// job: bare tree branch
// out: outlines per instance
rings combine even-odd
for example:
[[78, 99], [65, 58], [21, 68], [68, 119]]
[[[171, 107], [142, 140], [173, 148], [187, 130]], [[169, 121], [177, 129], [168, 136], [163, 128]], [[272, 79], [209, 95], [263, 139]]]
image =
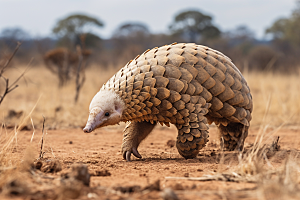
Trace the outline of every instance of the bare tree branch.
[[11, 61], [15, 55], [21, 45], [21, 43], [19, 42], [17, 42], [17, 45], [13, 53], [9, 59], [7, 61], [2, 68], [0, 72], [0, 78], [2, 75], [5, 71]]
[[25, 73], [28, 71], [30, 63], [32, 62], [32, 59], [29, 63], [27, 67], [21, 75], [11, 84], [9, 84], [9, 79], [4, 76], [3, 75], [7, 68], [8, 68], [9, 64], [15, 55], [19, 48], [21, 44], [22, 43], [18, 42], [16, 47], [14, 51], [10, 57], [6, 62], [2, 68], [1, 67], [0, 75], [0, 79], [1, 77], [4, 81], [5, 88], [2, 95], [0, 95], [0, 106], [3, 101], [6, 95], [11, 92], [19, 86], [17, 83], [18, 83], [21, 78], [24, 78]]

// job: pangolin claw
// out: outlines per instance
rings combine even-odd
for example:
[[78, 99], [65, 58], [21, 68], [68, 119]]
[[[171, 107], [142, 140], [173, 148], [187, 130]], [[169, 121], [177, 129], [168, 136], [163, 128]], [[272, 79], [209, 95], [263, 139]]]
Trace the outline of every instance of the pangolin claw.
[[126, 159], [125, 157], [126, 161], [130, 162], [131, 160], [131, 152], [130, 151], [126, 151]]
[[135, 157], [139, 158], [143, 158], [142, 157], [139, 153], [136, 148], [133, 148], [132, 150], [132, 154], [133, 153]]
[[125, 151], [123, 154], [123, 158], [127, 160], [126, 161], [130, 162], [131, 160], [131, 152], [135, 157], [139, 158], [143, 158], [142, 157], [139, 153], [136, 148], [132, 148], [132, 151]]

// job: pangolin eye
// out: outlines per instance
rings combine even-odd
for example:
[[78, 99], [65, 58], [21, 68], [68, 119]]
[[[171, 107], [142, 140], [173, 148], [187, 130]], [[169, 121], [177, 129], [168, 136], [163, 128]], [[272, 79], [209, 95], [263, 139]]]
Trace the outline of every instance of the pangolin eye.
[[106, 111], [105, 116], [109, 116], [109, 112], [107, 112]]

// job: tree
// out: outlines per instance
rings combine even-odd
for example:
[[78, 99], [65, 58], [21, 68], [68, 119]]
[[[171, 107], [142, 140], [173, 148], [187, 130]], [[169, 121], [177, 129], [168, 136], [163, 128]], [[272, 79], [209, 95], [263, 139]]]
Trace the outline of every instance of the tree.
[[[18, 27], [8, 27], [4, 29], [3, 29], [0, 34], [0, 39], [1, 43], [0, 44], [0, 49], [6, 49], [12, 52], [14, 48], [18, 41], [23, 42], [30, 39], [30, 35], [25, 31], [22, 29]], [[21, 56], [22, 54], [22, 49], [21, 51]], [[20, 56], [20, 52], [19, 50], [19, 54]], [[26, 48], [26, 45], [22, 45], [25, 46]]]
[[[14, 56], [14, 59], [10, 62], [10, 66], [14, 66], [16, 59], [20, 62], [27, 60], [28, 57], [32, 57], [33, 55], [32, 53], [34, 52], [33, 48], [34, 44], [33, 45], [32, 39], [29, 33], [21, 28], [19, 27], [8, 27], [3, 29], [0, 33], [0, 57], [4, 57], [4, 58], [8, 59], [14, 50], [18, 42], [22, 42], [22, 48], [18, 50], [18, 54]], [[1, 59], [0, 61], [0, 66], [1, 64]]]
[[67, 84], [70, 79], [75, 77], [77, 74], [77, 70], [79, 63], [81, 66], [82, 60], [84, 63], [84, 67], [82, 67], [82, 71], [84, 74], [84, 70], [86, 66], [88, 58], [89, 58], [92, 52], [88, 49], [75, 52], [69, 51], [68, 49], [64, 48], [58, 48], [48, 51], [44, 56], [44, 61], [47, 68], [48, 69], [54, 74], [58, 76], [59, 82], [58, 86], [61, 87]]
[[266, 28], [266, 33], [271, 35], [273, 38], [274, 39], [283, 39], [285, 36], [285, 29], [287, 28], [289, 21], [289, 19], [285, 18], [281, 18], [277, 20], [273, 23], [273, 25], [272, 26], [267, 29]]
[[270, 27], [266, 29], [266, 34], [271, 36], [273, 40], [272, 39], [272, 44], [276, 50], [280, 52], [280, 56], [277, 63], [283, 67], [286, 73], [288, 68], [292, 69], [292, 70], [296, 69], [300, 61], [299, 57], [300, 53], [300, 48], [299, 50], [300, 42], [300, 1], [297, 1], [296, 9], [294, 9], [290, 16], [285, 18], [281, 18], [275, 21]]
[[188, 38], [188, 42], [197, 42], [197, 40], [202, 39], [213, 39], [219, 37], [221, 32], [220, 31], [217, 27], [212, 24], [212, 17], [195, 10], [192, 10], [188, 11], [182, 12], [175, 16], [175, 18], [173, 22], [169, 27], [170, 30], [173, 35], [177, 35], [186, 38]]
[[274, 40], [281, 41], [286, 41], [293, 45], [297, 47], [299, 47], [300, 43], [300, 0], [299, 2], [298, 0], [296, 9], [294, 10], [289, 18], [281, 18], [275, 21], [272, 26], [267, 29], [266, 30], [266, 34], [268, 34], [272, 36]]
[[76, 45], [80, 45], [80, 36], [84, 34], [85, 34], [90, 38], [86, 38], [86, 40], [96, 39], [95, 40], [99, 39], [99, 37], [98, 37], [92, 33], [95, 27], [96, 28], [100, 28], [104, 26], [103, 22], [100, 20], [86, 15], [78, 14], [74, 14], [76, 15], [71, 15], [63, 19], [59, 20], [53, 29], [53, 33], [57, 35], [60, 39], [60, 43], [64, 44], [73, 49], [74, 49]]
[[[124, 63], [133, 58], [142, 52], [146, 49], [151, 47], [151, 41], [149, 41], [150, 37], [150, 32], [148, 28], [145, 24], [138, 22], [128, 22], [121, 25], [115, 30], [113, 34], [112, 39], [114, 46], [114, 54], [121, 58], [117, 61]], [[114, 61], [115, 65], [119, 64]]]
[[148, 27], [144, 24], [137, 22], [134, 22], [130, 23], [125, 23], [123, 24], [114, 32], [113, 37], [121, 38], [122, 37], [131, 37], [142, 36], [149, 35], [150, 33]]
[[255, 38], [255, 34], [250, 28], [245, 25], [240, 25], [238, 26], [234, 29], [228, 32], [227, 34], [229, 38], [234, 39], [240, 40], [242, 41], [253, 40]]
[[18, 41], [21, 41], [27, 39], [31, 38], [30, 37], [28, 33], [22, 29], [18, 27], [14, 27], [12, 28], [7, 28], [3, 29], [0, 35], [0, 37], [1, 37], [7, 40], [16, 41], [14, 42]]
[[236, 56], [237, 57], [241, 58], [241, 60], [245, 60], [244, 56], [246, 56], [254, 45], [255, 41], [255, 35], [253, 31], [245, 25], [240, 25], [235, 28], [234, 29], [227, 32], [222, 35], [224, 40], [227, 40], [228, 45], [227, 49], [228, 47], [232, 53], [233, 51]]
[[146, 39], [150, 37], [150, 32], [148, 28], [145, 24], [137, 22], [128, 22], [130, 23], [125, 23], [123, 24], [115, 30], [113, 34], [112, 39], [116, 41], [117, 48], [121, 50], [122, 49], [126, 48], [129, 46], [134, 45], [143, 46], [145, 49], [149, 41]]

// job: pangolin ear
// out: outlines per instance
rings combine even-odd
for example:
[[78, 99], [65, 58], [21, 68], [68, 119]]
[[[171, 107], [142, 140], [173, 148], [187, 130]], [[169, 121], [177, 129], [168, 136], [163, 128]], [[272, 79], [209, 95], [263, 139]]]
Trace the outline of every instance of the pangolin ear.
[[122, 110], [123, 110], [120, 104], [116, 103], [115, 104], [115, 111], [120, 115], [122, 115]]

